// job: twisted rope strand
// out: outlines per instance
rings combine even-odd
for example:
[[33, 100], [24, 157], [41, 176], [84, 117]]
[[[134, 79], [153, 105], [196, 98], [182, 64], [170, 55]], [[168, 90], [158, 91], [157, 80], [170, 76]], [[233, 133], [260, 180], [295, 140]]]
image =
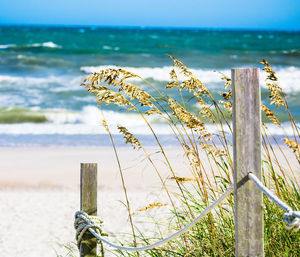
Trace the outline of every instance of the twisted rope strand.
[[287, 230], [298, 231], [300, 228], [300, 211], [296, 211], [292, 210], [292, 208], [282, 201], [267, 188], [263, 185], [259, 179], [252, 173], [249, 173], [248, 176], [258, 187], [259, 189], [263, 191], [266, 196], [278, 205], [278, 206], [286, 211], [285, 215], [284, 213], [283, 221], [286, 225]]
[[[171, 240], [183, 234], [189, 230], [197, 223], [208, 213], [214, 209], [217, 206], [230, 194], [233, 189], [234, 185], [231, 185], [217, 200], [210, 205], [199, 215], [183, 228], [168, 237], [158, 241], [152, 244], [141, 247], [128, 247], [119, 245], [112, 243], [102, 237], [107, 235], [102, 232], [100, 225], [102, 222], [99, 218], [90, 216], [86, 213], [82, 211], [76, 212], [74, 226], [76, 230], [76, 236], [77, 244], [79, 248], [82, 241], [82, 237], [87, 230], [92, 234], [99, 240], [104, 243], [112, 247], [120, 250], [133, 251], [140, 251], [152, 249], [170, 241]], [[300, 228], [300, 211], [293, 211], [292, 208], [282, 201], [276, 196], [267, 188], [260, 181], [253, 173], [249, 173], [248, 176], [268, 198], [275, 202], [278, 206], [286, 211], [283, 218], [283, 222], [286, 223], [286, 228], [293, 231], [298, 231]]]
[[[79, 247], [82, 239], [83, 234], [88, 230], [92, 234], [99, 240], [104, 243], [114, 248], [122, 250], [131, 251], [140, 251], [152, 249], [170, 241], [171, 240], [181, 235], [191, 229], [195, 224], [199, 222], [201, 218], [211, 211], [217, 206], [230, 194], [233, 189], [233, 185], [231, 185], [219, 198], [205, 209], [204, 208], [203, 212], [183, 228], [168, 237], [156, 242], [152, 244], [141, 247], [127, 247], [115, 244], [110, 242], [97, 233], [94, 228], [99, 228], [89, 217], [85, 212], [80, 211], [75, 213], [75, 221], [74, 225], [76, 230], [76, 237]], [[82, 225], [85, 224], [85, 225], [82, 229]]]

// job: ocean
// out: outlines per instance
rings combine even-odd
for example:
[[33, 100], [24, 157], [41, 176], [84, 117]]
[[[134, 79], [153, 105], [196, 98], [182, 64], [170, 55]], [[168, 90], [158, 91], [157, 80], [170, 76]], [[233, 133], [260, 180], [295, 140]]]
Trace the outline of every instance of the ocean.
[[[73, 146], [92, 145], [96, 146], [109, 144], [105, 130], [101, 125], [101, 116], [94, 98], [80, 84], [90, 72], [110, 67], [121, 67], [139, 75], [163, 91], [170, 78], [169, 73], [172, 68], [172, 61], [166, 54], [174, 56], [187, 65], [217, 98], [224, 89], [224, 84], [218, 71], [230, 76], [230, 69], [236, 67], [264, 67], [260, 64], [261, 58], [266, 58], [277, 73], [280, 84], [286, 94], [290, 109], [298, 125], [300, 120], [300, 32], [268, 31], [242, 31], [183, 29], [167, 29], [110, 27], [62, 27], [30, 26], [0, 26], [0, 146], [51, 146], [64, 145]], [[123, 125], [144, 139], [146, 143], [151, 145], [151, 136], [143, 121], [136, 114], [123, 112], [120, 108], [110, 105], [103, 107], [104, 113], [110, 124], [113, 134], [117, 134], [116, 125]], [[164, 142], [171, 144], [175, 142], [165, 124], [157, 118], [150, 118], [157, 134], [164, 135]], [[262, 99], [263, 103], [270, 107], [267, 89], [264, 82], [265, 74], [261, 71]], [[276, 112], [286, 128], [287, 133], [292, 133], [289, 128], [287, 115], [283, 109], [277, 107]], [[174, 90], [167, 90], [169, 96], [179, 99], [178, 92]], [[145, 89], [149, 89], [146, 84], [138, 80], [132, 81]], [[273, 125], [272, 131], [276, 136], [283, 132]], [[190, 109], [196, 112], [199, 107], [191, 101]], [[183, 98], [189, 103], [190, 96], [186, 91]], [[116, 136], [118, 142], [122, 141], [121, 136]]]

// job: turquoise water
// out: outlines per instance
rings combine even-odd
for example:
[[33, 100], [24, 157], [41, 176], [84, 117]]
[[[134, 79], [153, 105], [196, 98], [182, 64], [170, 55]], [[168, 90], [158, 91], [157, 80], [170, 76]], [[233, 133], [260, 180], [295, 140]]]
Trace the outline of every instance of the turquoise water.
[[[25, 135], [29, 137], [35, 135], [101, 135], [105, 131], [98, 125], [101, 118], [93, 97], [88, 94], [80, 85], [84, 77], [91, 72], [108, 66], [123, 67], [140, 75], [162, 90], [169, 80], [169, 72], [173, 63], [166, 54], [172, 55], [184, 62], [211, 91], [216, 97], [223, 89], [223, 84], [219, 75], [214, 70], [222, 71], [229, 76], [231, 67], [263, 67], [259, 63], [264, 56], [269, 61], [277, 72], [281, 85], [287, 94], [290, 107], [298, 122], [300, 122], [300, 32], [246, 31], [199, 30], [167, 29], [113, 28], [81, 27], [20, 27], [2, 26], [0, 30], [0, 144], [5, 145], [6, 139], [11, 138], [15, 135]], [[135, 114], [121, 113], [118, 108], [104, 107], [106, 114], [110, 119], [112, 125], [120, 124], [132, 127], [140, 134], [148, 134], [142, 121], [137, 121]], [[168, 133], [159, 120], [153, 120], [158, 132], [164, 134]], [[266, 88], [262, 85], [262, 101], [268, 105], [268, 94]], [[277, 110], [282, 121], [286, 121], [286, 116], [282, 110]], [[173, 98], [178, 98], [176, 91], [167, 91]], [[191, 109], [197, 110], [195, 103], [191, 102]], [[144, 84], [138, 81], [133, 81], [141, 86], [147, 88]], [[9, 139], [16, 144], [18, 140]], [[189, 100], [187, 92], [184, 97]], [[262, 84], [264, 77], [261, 73]]]

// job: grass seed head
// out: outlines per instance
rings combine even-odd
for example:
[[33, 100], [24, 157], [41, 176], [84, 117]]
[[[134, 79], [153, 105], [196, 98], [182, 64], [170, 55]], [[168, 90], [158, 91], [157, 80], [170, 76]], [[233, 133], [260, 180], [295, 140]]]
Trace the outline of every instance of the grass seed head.
[[293, 149], [294, 152], [300, 152], [300, 145], [298, 143], [287, 138], [283, 138], [284, 142], [289, 148]]
[[271, 105], [274, 104], [278, 106], [276, 107], [285, 106], [285, 103], [282, 96], [283, 92], [282, 88], [278, 85], [278, 79], [276, 76], [275, 72], [267, 61], [268, 60], [263, 59], [261, 63], [266, 66], [265, 67], [263, 70], [267, 73], [266, 83], [267, 81], [266, 85], [268, 88], [270, 93], [269, 97], [271, 100]]
[[272, 123], [276, 125], [280, 125], [280, 122], [279, 121], [273, 112], [271, 112], [271, 110], [264, 105], [262, 103], [261, 106], [262, 110]]
[[[154, 203], [152, 203], [144, 207], [137, 210], [138, 211], [140, 212], [149, 210], [155, 208], [160, 208], [167, 205], [168, 204], [156, 202]], [[131, 214], [133, 215], [137, 214], [135, 213], [135, 212]]]
[[181, 71], [179, 72], [183, 74], [187, 77], [188, 77], [192, 76], [192, 72], [190, 72], [188, 68], [181, 62], [174, 57], [170, 55], [167, 55], [173, 60], [174, 64], [173, 63], [174, 67], [176, 67]]
[[174, 176], [169, 179], [171, 180], [175, 180], [180, 183], [192, 181], [197, 181], [197, 180], [193, 178], [183, 177]]
[[142, 147], [141, 144], [137, 138], [124, 127], [122, 126], [118, 126], [118, 128], [119, 132], [123, 134], [125, 139], [125, 144], [130, 143], [134, 149], [140, 149]]
[[225, 100], [229, 100], [232, 96], [232, 89], [228, 90], [230, 91], [220, 93], [220, 94]]
[[218, 100], [219, 103], [223, 104], [223, 107], [228, 110], [229, 113], [232, 114], [232, 103], [233, 102], [229, 101]]
[[202, 142], [200, 143], [202, 148], [203, 149], [207, 151], [208, 151], [208, 153], [213, 155], [214, 156], [219, 157], [224, 156], [227, 154], [222, 150], [218, 149], [215, 147], [209, 144], [207, 144]]
[[183, 123], [187, 125], [187, 127], [192, 129], [199, 134], [200, 134], [200, 138], [207, 138], [211, 136], [209, 132], [207, 130], [205, 125], [201, 120], [201, 119], [194, 114], [190, 112], [189, 112], [185, 109], [178, 103], [174, 100], [175, 99], [170, 98], [168, 103], [176, 118]]

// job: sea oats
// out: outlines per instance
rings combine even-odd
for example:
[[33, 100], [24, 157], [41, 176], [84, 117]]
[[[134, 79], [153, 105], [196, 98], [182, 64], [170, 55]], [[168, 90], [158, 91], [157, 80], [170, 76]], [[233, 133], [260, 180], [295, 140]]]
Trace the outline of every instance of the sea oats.
[[[89, 89], [90, 92], [93, 92], [97, 90], [96, 86], [102, 82], [104, 82], [111, 86], [119, 87], [119, 92], [123, 92], [130, 97], [131, 101], [135, 99], [143, 106], [147, 106], [152, 107], [154, 106], [151, 100], [152, 98], [147, 92], [136, 85], [123, 80], [130, 78], [138, 76], [123, 69], [115, 69], [109, 68], [111, 69], [102, 70], [97, 73], [93, 73], [85, 79], [82, 85]], [[121, 96], [120, 99], [121, 105], [124, 105], [125, 101], [121, 101]], [[109, 95], [110, 99], [114, 93], [110, 93]], [[100, 99], [100, 101], [104, 101], [104, 99]], [[88, 84], [89, 81], [92, 84]], [[115, 91], [110, 91], [113, 92]]]
[[276, 74], [275, 72], [270, 65], [267, 60], [263, 58], [261, 64], [265, 65], [265, 68], [263, 70], [268, 74], [267, 79], [273, 81], [278, 81], [278, 77], [277, 79]]
[[215, 147], [209, 144], [206, 144], [201, 142], [200, 144], [202, 148], [202, 149], [207, 150], [209, 154], [213, 154], [212, 155], [217, 157], [224, 156], [227, 154], [222, 150], [218, 149]]
[[185, 153], [190, 163], [190, 165], [195, 166], [200, 166], [199, 158], [197, 154], [186, 144], [182, 145], [185, 147], [186, 151], [186, 153]]
[[179, 85], [178, 81], [171, 81], [170, 83], [169, 81], [166, 87], [168, 90], [168, 88], [179, 87]]
[[123, 126], [118, 126], [118, 128], [119, 132], [123, 134], [125, 139], [125, 144], [130, 143], [134, 149], [139, 149], [141, 148], [141, 144], [138, 139]]
[[223, 104], [223, 107], [228, 110], [229, 113], [232, 113], [232, 102], [228, 101], [218, 100], [219, 103]]
[[285, 141], [284, 142], [289, 148], [293, 149], [294, 152], [300, 152], [300, 145], [298, 143], [287, 138], [285, 138], [281, 139]]
[[178, 80], [177, 74], [176, 73], [174, 69], [172, 69], [169, 74], [170, 74], [170, 78], [173, 80]]
[[[267, 74], [266, 82], [266, 86], [268, 87], [270, 93], [269, 97], [271, 100], [271, 105], [274, 104], [278, 106], [276, 107], [285, 106], [285, 103], [282, 96], [283, 91], [281, 87], [278, 84], [278, 80], [274, 71], [268, 62], [264, 59], [263, 59], [261, 63], [265, 65], [265, 68], [263, 69]], [[267, 81], [271, 81], [271, 83], [268, 83]]]
[[209, 108], [207, 104], [203, 99], [200, 93], [196, 92], [193, 93], [197, 100], [197, 105], [201, 108], [199, 112], [200, 115], [204, 118], [209, 119], [208, 122], [213, 123], [215, 123], [215, 120], [212, 118], [213, 116], [211, 109]]
[[268, 88], [270, 92], [270, 96], [269, 97], [271, 100], [270, 104], [272, 105], [273, 104], [277, 105], [278, 107], [283, 106], [285, 106], [285, 104], [281, 94], [279, 93], [282, 93], [282, 90], [277, 84], [273, 83], [266, 83], [266, 85]]
[[206, 129], [205, 125], [195, 114], [191, 113], [186, 110], [178, 103], [173, 99], [170, 98], [168, 103], [176, 118], [180, 121], [187, 125], [187, 127], [192, 129], [196, 132], [200, 134], [200, 138], [206, 138], [206, 140], [210, 140], [210, 134]]
[[192, 76], [192, 74], [186, 66], [181, 62], [174, 57], [170, 55], [168, 55], [174, 62], [174, 67], [176, 67], [180, 70], [180, 74], [181, 73], [188, 77]]
[[158, 114], [162, 114], [161, 111], [160, 111], [156, 108], [152, 109], [151, 109], [145, 112], [146, 115]]
[[271, 112], [271, 110], [265, 106], [266, 105], [261, 104], [261, 108], [262, 110], [269, 119], [273, 124], [280, 125], [280, 124], [279, 120], [278, 120], [273, 112]]
[[106, 120], [102, 120], [102, 124], [105, 128], [106, 131], [109, 132], [108, 126]]
[[[137, 210], [138, 211], [140, 212], [149, 210], [155, 208], [160, 208], [167, 205], [168, 204], [156, 202], [154, 203], [152, 203], [144, 207]], [[132, 213], [132, 215], [134, 215], [137, 213]]]
[[99, 97], [97, 97], [97, 102], [100, 103], [106, 103], [106, 105], [113, 104], [115, 104], [119, 106], [125, 106], [132, 105], [124, 96], [116, 92], [112, 91], [108, 91]]
[[224, 73], [217, 71], [218, 73], [222, 75], [221, 79], [224, 80], [225, 80], [225, 84], [224, 87], [225, 89], [230, 86], [231, 86], [232, 81], [230, 77], [226, 76]]
[[174, 176], [168, 179], [173, 180], [175, 180], [180, 183], [192, 181], [197, 181], [197, 180], [193, 178], [183, 177]]
[[186, 89], [190, 92], [196, 91], [199, 94], [208, 94], [209, 91], [208, 90], [202, 82], [198, 79], [194, 77], [191, 77], [191, 78], [182, 82], [180, 86], [182, 89]]
[[[223, 98], [225, 101], [221, 100], [217, 101], [222, 104], [223, 104], [223, 107], [228, 110], [229, 113], [232, 114], [232, 102], [228, 100], [230, 100], [232, 96], [232, 89], [230, 88], [227, 92], [223, 92], [219, 94], [223, 97]], [[225, 89], [231, 86], [232, 82], [231, 78], [227, 77], [224, 73], [220, 72], [217, 72], [222, 75], [221, 79], [226, 81], [224, 87]]]
[[110, 89], [106, 87], [100, 86], [95, 86], [88, 84], [84, 84], [85, 88], [87, 88], [89, 92], [94, 93], [94, 94], [96, 97], [98, 103], [102, 103], [103, 102], [107, 104], [108, 105], [112, 103], [121, 106], [132, 105], [124, 96], [118, 93], [113, 91]]
[[225, 100], [229, 100], [232, 96], [232, 89], [228, 90], [230, 91], [220, 93], [220, 94]]
[[296, 158], [300, 165], [300, 144], [287, 138], [283, 138], [284, 142], [288, 147], [292, 149], [294, 153]]
[[147, 106], [152, 107], [154, 106], [150, 99], [151, 99], [151, 97], [147, 92], [143, 90], [139, 87], [131, 83], [125, 82], [124, 81], [119, 84], [119, 91], [123, 91], [129, 96], [131, 100], [137, 99], [141, 105], [142, 106]]
[[178, 87], [179, 89], [179, 84], [177, 75], [174, 69], [172, 69], [170, 73], [169, 73], [172, 80], [172, 81], [168, 83], [166, 87], [167, 89], [169, 88]]

